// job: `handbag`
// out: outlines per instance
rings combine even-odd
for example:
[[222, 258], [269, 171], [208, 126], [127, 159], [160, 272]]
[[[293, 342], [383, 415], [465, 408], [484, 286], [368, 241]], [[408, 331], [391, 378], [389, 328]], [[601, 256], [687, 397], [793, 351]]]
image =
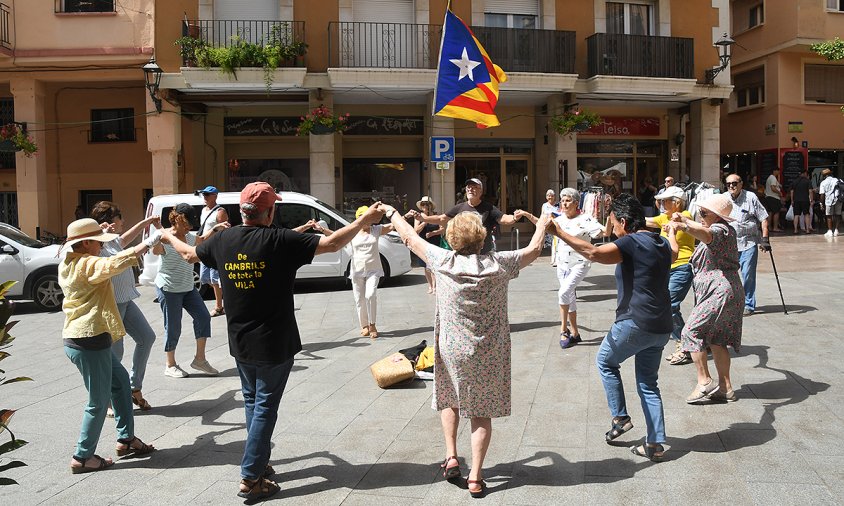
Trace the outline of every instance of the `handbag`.
[[793, 221], [794, 217], [794, 212], [793, 205], [790, 205], [786, 214], [785, 219], [787, 221]]
[[381, 388], [385, 388], [407, 380], [411, 380], [415, 377], [413, 364], [402, 353], [396, 353], [384, 358], [371, 365], [370, 370], [377, 384]]

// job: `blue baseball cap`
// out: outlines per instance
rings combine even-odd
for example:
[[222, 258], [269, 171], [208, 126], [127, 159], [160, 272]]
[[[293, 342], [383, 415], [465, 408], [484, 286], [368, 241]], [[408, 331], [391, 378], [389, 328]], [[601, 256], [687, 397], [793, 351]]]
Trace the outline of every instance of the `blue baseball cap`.
[[202, 189], [195, 192], [197, 194], [217, 194], [219, 193], [218, 189], [214, 186], [209, 185]]

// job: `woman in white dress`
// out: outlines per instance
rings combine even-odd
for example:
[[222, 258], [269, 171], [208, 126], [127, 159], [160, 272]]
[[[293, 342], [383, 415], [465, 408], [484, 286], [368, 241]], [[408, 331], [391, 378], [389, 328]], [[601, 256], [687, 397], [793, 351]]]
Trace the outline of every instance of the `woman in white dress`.
[[[561, 317], [560, 338], [560, 345], [564, 350], [582, 341], [577, 324], [576, 287], [589, 271], [591, 263], [564, 242], [558, 242], [552, 262], [556, 264], [557, 274], [560, 285], [558, 296]], [[574, 188], [566, 188], [560, 191], [560, 205], [562, 213], [553, 220], [554, 226], [568, 234], [587, 241], [606, 235], [606, 228], [589, 215], [580, 213], [578, 208], [579, 194]], [[517, 218], [524, 216], [534, 223], [538, 222], [536, 217], [524, 211], [518, 210], [513, 214]]]

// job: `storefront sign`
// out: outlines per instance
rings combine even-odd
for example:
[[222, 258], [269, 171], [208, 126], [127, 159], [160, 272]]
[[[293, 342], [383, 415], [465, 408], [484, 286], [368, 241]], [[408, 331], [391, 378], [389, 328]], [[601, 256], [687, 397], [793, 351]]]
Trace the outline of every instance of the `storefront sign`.
[[679, 148], [671, 148], [670, 153], [670, 161], [673, 162], [678, 162], [680, 157], [680, 152]]
[[799, 133], [803, 132], [803, 122], [801, 121], [789, 121], [788, 124], [788, 132], [791, 133]]
[[297, 127], [301, 121], [299, 117], [226, 117], [224, 120], [224, 136], [228, 137], [251, 136], [295, 136]]
[[776, 123], [765, 124], [765, 134], [768, 135], [772, 135], [776, 134], [777, 129], [776, 128]]
[[348, 122], [348, 127], [344, 134], [347, 135], [423, 135], [424, 131], [424, 121], [422, 117], [393, 117], [371, 116], [351, 116]]
[[807, 159], [805, 150], [798, 149], [786, 150], [781, 151], [782, 163], [782, 184], [786, 189], [790, 188], [792, 183], [796, 180], [799, 175], [806, 167], [806, 163]]
[[660, 136], [660, 119], [655, 117], [640, 118], [628, 117], [602, 117], [602, 123], [578, 134], [579, 135], [614, 136]]

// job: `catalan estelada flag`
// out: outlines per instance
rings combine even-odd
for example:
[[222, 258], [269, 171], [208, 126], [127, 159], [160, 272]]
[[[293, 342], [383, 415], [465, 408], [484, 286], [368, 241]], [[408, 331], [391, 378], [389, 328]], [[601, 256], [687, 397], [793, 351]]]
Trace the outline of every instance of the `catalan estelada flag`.
[[494, 112], [499, 96], [499, 83], [508, 80], [502, 69], [493, 63], [477, 38], [462, 20], [447, 8], [446, 12], [439, 58], [436, 86], [434, 94], [434, 115], [446, 116], [475, 122], [479, 129], [501, 125]]

